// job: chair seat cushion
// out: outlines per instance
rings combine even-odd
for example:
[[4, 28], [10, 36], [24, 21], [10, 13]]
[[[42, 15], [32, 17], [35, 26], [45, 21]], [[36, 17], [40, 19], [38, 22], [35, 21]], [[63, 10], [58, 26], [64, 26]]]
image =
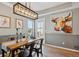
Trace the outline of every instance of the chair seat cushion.
[[34, 48], [40, 48], [40, 44], [35, 44]]
[[17, 55], [20, 57], [25, 57], [29, 56], [29, 50], [27, 49], [23, 50], [21, 50], [21, 52]]

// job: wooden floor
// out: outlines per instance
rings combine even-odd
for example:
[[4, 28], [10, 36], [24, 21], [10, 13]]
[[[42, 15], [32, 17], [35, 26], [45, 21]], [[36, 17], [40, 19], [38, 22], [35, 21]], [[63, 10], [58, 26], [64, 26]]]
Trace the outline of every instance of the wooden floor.
[[62, 49], [52, 47], [45, 45], [43, 47], [43, 57], [79, 57], [79, 52], [74, 52]]

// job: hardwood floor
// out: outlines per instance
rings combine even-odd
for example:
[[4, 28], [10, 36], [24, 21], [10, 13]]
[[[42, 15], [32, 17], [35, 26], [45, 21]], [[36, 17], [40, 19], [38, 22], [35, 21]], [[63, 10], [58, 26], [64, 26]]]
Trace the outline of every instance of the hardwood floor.
[[79, 57], [79, 52], [74, 52], [67, 50], [56, 48], [45, 45], [43, 45], [43, 54], [44, 56], [42, 57]]

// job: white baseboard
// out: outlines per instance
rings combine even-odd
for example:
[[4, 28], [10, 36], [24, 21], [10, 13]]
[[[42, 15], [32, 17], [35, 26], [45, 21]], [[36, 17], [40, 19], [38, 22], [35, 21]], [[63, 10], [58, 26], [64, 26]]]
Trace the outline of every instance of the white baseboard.
[[78, 50], [76, 50], [68, 48], [61, 47], [49, 44], [45, 44], [45, 45], [57, 48], [66, 50], [74, 52], [79, 52]]

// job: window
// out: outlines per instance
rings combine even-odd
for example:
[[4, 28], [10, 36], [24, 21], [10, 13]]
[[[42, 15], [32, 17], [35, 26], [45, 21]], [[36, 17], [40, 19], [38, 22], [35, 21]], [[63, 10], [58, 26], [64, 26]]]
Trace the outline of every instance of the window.
[[28, 20], [28, 37], [34, 36], [33, 35], [33, 21], [32, 20]]
[[43, 22], [42, 21], [38, 21], [37, 24], [37, 37], [42, 37], [44, 33], [43, 32]]

